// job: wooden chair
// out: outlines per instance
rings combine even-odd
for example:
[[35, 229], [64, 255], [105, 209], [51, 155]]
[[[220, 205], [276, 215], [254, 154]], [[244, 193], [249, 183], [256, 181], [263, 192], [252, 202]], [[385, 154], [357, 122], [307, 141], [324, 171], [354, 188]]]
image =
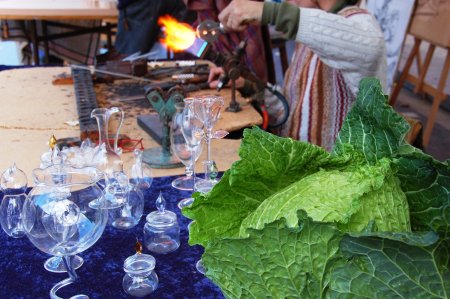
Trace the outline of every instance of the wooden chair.
[[[418, 17], [417, 8], [409, 29], [409, 34], [414, 36], [414, 45], [407, 59], [403, 70], [398, 81], [393, 90], [390, 99], [391, 106], [395, 104], [398, 95], [406, 80], [415, 85], [414, 93], [425, 92], [433, 97], [432, 107], [429, 113], [423, 134], [423, 144], [425, 147], [429, 144], [430, 138], [440, 104], [447, 99], [447, 95], [444, 90], [450, 67], [450, 9], [446, 10], [438, 11], [436, 16], [428, 20]], [[440, 73], [438, 85], [435, 87], [426, 82], [425, 79], [427, 73], [436, 47], [440, 47], [446, 49], [446, 56], [441, 73]], [[421, 63], [420, 50], [420, 46], [423, 41], [430, 43], [423, 63]], [[415, 59], [417, 60], [419, 75], [415, 76], [409, 73], [411, 67]]]

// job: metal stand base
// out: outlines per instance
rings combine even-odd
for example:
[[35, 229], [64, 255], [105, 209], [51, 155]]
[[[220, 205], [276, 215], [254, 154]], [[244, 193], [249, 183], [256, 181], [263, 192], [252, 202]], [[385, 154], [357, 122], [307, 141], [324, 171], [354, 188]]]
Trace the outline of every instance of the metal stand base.
[[238, 112], [242, 110], [242, 108], [241, 108], [239, 103], [237, 102], [231, 102], [229, 106], [229, 107], [226, 108], [226, 111], [231, 112]]

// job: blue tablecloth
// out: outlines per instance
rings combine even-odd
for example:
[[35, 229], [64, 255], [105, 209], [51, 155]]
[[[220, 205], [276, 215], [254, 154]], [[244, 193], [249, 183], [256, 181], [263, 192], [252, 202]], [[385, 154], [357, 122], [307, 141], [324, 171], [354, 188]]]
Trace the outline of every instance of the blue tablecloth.
[[[122, 280], [124, 275], [123, 262], [127, 257], [135, 253], [134, 248], [136, 237], [143, 241], [143, 227], [145, 223], [145, 215], [151, 211], [155, 210], [155, 201], [161, 190], [167, 202], [167, 209], [177, 213], [181, 229], [181, 244], [179, 249], [166, 255], [153, 254], [144, 248], [143, 253], [152, 254], [156, 259], [156, 266], [155, 270], [159, 278], [159, 288], [147, 298], [224, 298], [219, 288], [203, 275], [196, 271], [195, 264], [201, 256], [202, 250], [200, 246], [191, 246], [187, 245], [188, 237], [187, 226], [190, 220], [182, 216], [176, 204], [179, 199], [190, 196], [190, 192], [179, 191], [171, 187], [170, 183], [175, 177], [155, 178], [151, 187], [145, 194], [145, 210], [140, 222], [135, 228], [123, 231], [107, 226], [102, 236], [97, 243], [80, 254], [84, 260], [84, 265], [76, 271], [80, 278], [76, 283], [62, 289], [58, 294], [66, 298], [78, 294], [85, 294], [92, 298], [112, 299], [121, 298], [133, 298], [125, 293], [122, 288]], [[49, 272], [44, 269], [43, 263], [49, 256], [34, 247], [27, 238], [13, 239], [0, 230], [0, 298], [4, 299], [27, 298], [33, 299], [49, 297], [49, 292], [53, 285], [68, 277], [66, 273], [58, 274]]]

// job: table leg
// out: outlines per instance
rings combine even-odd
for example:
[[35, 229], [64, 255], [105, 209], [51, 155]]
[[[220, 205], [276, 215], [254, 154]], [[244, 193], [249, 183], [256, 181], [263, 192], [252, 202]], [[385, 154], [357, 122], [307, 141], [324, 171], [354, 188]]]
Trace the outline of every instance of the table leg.
[[448, 76], [450, 65], [450, 49], [447, 49], [447, 54], [445, 62], [440, 77], [439, 83], [436, 91], [433, 97], [433, 102], [431, 111], [430, 111], [424, 132], [423, 139], [423, 143], [426, 148], [428, 146], [431, 134], [435, 121], [437, 112], [442, 101], [446, 100], [446, 95], [444, 92], [445, 84]]
[[112, 27], [111, 23], [107, 22], [109, 23], [106, 23], [107, 33], [107, 44], [108, 50], [109, 50], [113, 49], [112, 36]]
[[[414, 90], [414, 93], [420, 93], [422, 89], [423, 83], [429, 67], [434, 51], [436, 47], [434, 44], [430, 44], [429, 46], [423, 66], [419, 71], [419, 75], [418, 82]], [[420, 54], [416, 56], [420, 57]]]
[[46, 38], [48, 34], [48, 30], [47, 23], [46, 21], [42, 21], [42, 32], [44, 39], [44, 51], [45, 57], [44, 55], [44, 60], [46, 64], [49, 64], [49, 42]]
[[398, 95], [409, 73], [409, 70], [413, 62], [414, 58], [419, 52], [419, 47], [421, 43], [421, 39], [415, 38], [414, 44], [410, 54], [407, 60], [401, 75], [392, 93], [391, 94], [389, 103], [393, 106], [394, 106]]
[[39, 65], [39, 43], [37, 35], [36, 22], [35, 20], [30, 20], [29, 22], [31, 34], [31, 42], [33, 59], [34, 61], [34, 65]]

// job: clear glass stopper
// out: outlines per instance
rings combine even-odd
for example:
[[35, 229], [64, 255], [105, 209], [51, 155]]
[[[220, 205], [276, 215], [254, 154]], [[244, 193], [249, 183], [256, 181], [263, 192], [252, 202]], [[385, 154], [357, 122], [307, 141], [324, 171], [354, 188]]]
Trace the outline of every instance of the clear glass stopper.
[[161, 191], [156, 201], [156, 206], [158, 210], [159, 213], [163, 213], [165, 210], [166, 202], [163, 196], [162, 195]]

